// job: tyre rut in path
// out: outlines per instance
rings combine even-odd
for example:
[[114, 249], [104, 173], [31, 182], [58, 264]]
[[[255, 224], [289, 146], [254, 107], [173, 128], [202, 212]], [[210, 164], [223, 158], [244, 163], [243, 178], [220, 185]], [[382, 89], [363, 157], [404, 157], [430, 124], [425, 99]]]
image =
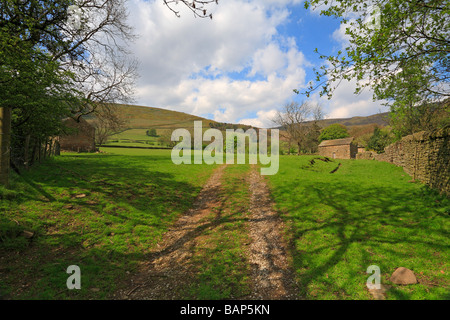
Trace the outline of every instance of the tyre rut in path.
[[249, 247], [249, 260], [252, 268], [253, 291], [249, 299], [280, 300], [291, 300], [298, 299], [295, 280], [288, 252], [288, 247], [283, 238], [284, 226], [283, 222], [273, 207], [268, 187], [264, 179], [253, 165], [249, 177], [249, 187], [251, 192], [250, 205], [251, 220], [250, 221], [250, 235], [251, 243]]
[[127, 288], [115, 294], [115, 299], [152, 300], [170, 300], [183, 298], [183, 288], [187, 287], [192, 280], [192, 271], [190, 261], [192, 256], [197, 242], [196, 240], [207, 228], [211, 227], [211, 221], [207, 219], [213, 209], [221, 205], [220, 193], [221, 179], [226, 165], [222, 165], [214, 171], [212, 175], [202, 189], [195, 201], [193, 207], [189, 210], [164, 234], [162, 239], [150, 255], [149, 261], [145, 263], [137, 274], [133, 276]]

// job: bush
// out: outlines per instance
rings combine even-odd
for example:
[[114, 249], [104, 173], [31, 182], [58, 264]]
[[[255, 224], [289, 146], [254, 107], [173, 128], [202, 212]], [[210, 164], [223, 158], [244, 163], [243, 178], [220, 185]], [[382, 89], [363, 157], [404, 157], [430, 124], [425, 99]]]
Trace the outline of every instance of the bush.
[[367, 149], [376, 151], [378, 153], [383, 153], [385, 147], [392, 143], [392, 138], [391, 138], [389, 133], [378, 128], [375, 128], [374, 132], [370, 139], [369, 140], [367, 145]]
[[156, 137], [158, 136], [156, 131], [157, 130], [153, 128], [146, 131], [147, 136]]

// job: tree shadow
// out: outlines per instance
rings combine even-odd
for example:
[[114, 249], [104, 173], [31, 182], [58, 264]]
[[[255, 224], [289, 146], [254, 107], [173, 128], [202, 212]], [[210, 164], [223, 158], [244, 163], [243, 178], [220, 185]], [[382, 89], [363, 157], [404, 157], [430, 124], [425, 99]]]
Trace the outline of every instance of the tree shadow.
[[[34, 216], [38, 219], [29, 225], [34, 228], [35, 236], [24, 244], [18, 242], [15, 248], [7, 248], [0, 243], [0, 260], [5, 263], [5, 269], [0, 268], [0, 277], [6, 269], [4, 285], [13, 279], [25, 282], [41, 278], [45, 286], [55, 286], [47, 282], [46, 277], [52, 282], [52, 276], [42, 271], [52, 265], [59, 265], [63, 273], [58, 279], [68, 279], [63, 269], [69, 265], [91, 261], [84, 264], [88, 273], [92, 273], [90, 281], [96, 283], [95, 274], [100, 269], [105, 269], [98, 276], [110, 273], [124, 272], [137, 263], [148, 258], [147, 253], [149, 248], [160, 238], [162, 233], [183, 213], [191, 207], [202, 186], [198, 183], [190, 183], [191, 179], [180, 177], [177, 170], [173, 168], [167, 171], [160, 170], [158, 165], [146, 166], [143, 161], [156, 162], [162, 166], [168, 163], [172, 164], [170, 158], [158, 156], [130, 157], [115, 155], [108, 155], [109, 161], [105, 161], [105, 155], [79, 155], [60, 159], [49, 159], [16, 179], [23, 189], [5, 205], [6, 209], [13, 206], [19, 210], [35, 211], [28, 219]], [[7, 216], [7, 221], [2, 219], [0, 229], [7, 236], [10, 228], [15, 236], [23, 230], [15, 226]], [[32, 296], [39, 298], [46, 296], [37, 289], [30, 291]], [[98, 294], [85, 292], [81, 297], [98, 297]], [[61, 221], [75, 224], [70, 227], [62, 226]], [[35, 203], [37, 207], [30, 207], [28, 202]], [[21, 276], [35, 273], [36, 277]], [[9, 283], [12, 287], [16, 288], [16, 283]], [[61, 291], [66, 287], [63, 280]], [[138, 232], [143, 234], [142, 242]], [[49, 211], [54, 217], [49, 218]], [[102, 279], [106, 281], [115, 279]]]
[[[369, 276], [364, 270], [371, 264], [379, 265], [383, 274], [391, 273], [404, 262], [420, 268], [420, 264], [410, 257], [430, 252], [448, 251], [448, 223], [445, 219], [450, 211], [450, 204], [447, 199], [426, 187], [419, 189], [404, 189], [390, 185], [383, 187], [374, 185], [330, 180], [326, 182], [307, 182], [303, 188], [308, 194], [300, 195], [294, 191], [297, 183], [287, 183], [273, 192], [280, 194], [289, 194], [284, 205], [283, 216], [288, 221], [293, 233], [290, 246], [294, 259], [294, 265], [300, 274], [298, 278], [302, 294], [310, 297], [313, 290], [311, 285], [317, 286], [317, 281], [322, 281], [337, 270], [336, 265], [344, 263], [349, 264], [349, 268], [353, 270], [354, 279], [344, 279], [338, 284], [331, 281], [323, 283], [329, 290], [345, 296], [348, 283], [361, 279], [359, 286], [364, 289], [366, 280]], [[393, 289], [390, 294], [397, 299], [409, 299], [410, 294]], [[419, 255], [418, 259], [429, 259]], [[355, 269], [354, 265], [359, 265], [361, 269]], [[335, 281], [341, 276], [331, 277]], [[309, 242], [309, 247], [304, 248]]]

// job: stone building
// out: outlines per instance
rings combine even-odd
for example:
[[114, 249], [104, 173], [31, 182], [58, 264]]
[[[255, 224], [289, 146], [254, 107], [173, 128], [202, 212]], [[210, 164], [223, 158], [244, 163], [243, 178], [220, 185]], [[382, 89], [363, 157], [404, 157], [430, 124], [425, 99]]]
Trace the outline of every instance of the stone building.
[[337, 139], [331, 140], [325, 140], [320, 143], [318, 147], [320, 155], [328, 157], [334, 159], [351, 159], [355, 158], [358, 151], [358, 146], [353, 142], [354, 138], [350, 136], [350, 138]]
[[96, 151], [95, 140], [95, 128], [82, 118], [80, 118], [79, 122], [71, 118], [68, 118], [63, 120], [66, 127], [69, 128], [68, 133], [59, 137], [59, 146], [61, 151], [89, 152], [93, 152]]

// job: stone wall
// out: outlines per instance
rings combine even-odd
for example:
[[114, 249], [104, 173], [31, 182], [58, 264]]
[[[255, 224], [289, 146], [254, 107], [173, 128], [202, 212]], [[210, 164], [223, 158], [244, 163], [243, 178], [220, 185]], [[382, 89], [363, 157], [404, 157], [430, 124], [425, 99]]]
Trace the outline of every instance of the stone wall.
[[427, 132], [423, 131], [404, 137], [399, 141], [385, 148], [385, 153], [379, 154], [372, 152], [359, 153], [356, 159], [372, 159], [389, 162], [403, 167], [405, 172], [410, 175], [413, 179], [418, 180], [425, 184], [450, 196], [450, 142], [450, 127], [433, 132]]

